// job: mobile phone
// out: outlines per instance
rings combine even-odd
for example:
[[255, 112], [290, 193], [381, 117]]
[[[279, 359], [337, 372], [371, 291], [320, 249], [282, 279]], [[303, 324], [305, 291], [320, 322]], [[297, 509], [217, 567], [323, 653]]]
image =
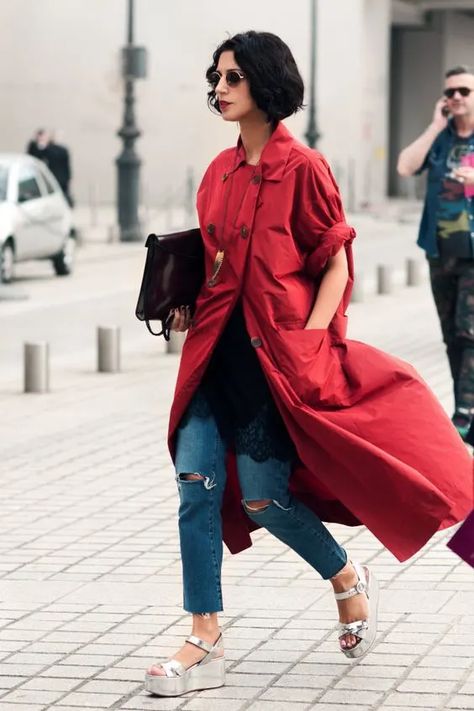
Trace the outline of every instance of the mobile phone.
[[445, 118], [448, 118], [450, 114], [450, 112], [447, 106], [448, 105], [444, 105], [441, 110], [442, 114]]

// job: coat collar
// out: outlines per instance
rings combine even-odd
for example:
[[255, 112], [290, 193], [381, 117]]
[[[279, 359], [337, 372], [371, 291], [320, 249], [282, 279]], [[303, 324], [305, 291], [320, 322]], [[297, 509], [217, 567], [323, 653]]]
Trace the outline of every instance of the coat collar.
[[[279, 122], [263, 150], [259, 164], [263, 178], [267, 180], [277, 181], [281, 181], [283, 177], [288, 159], [294, 140], [292, 135], [282, 122]], [[236, 146], [235, 159], [235, 168], [246, 160], [245, 152], [240, 135]]]

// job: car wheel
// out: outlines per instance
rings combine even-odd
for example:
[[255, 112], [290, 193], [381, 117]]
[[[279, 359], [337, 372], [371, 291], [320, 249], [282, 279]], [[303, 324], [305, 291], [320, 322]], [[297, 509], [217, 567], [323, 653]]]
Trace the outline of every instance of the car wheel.
[[73, 234], [69, 234], [61, 251], [51, 259], [56, 275], [61, 276], [70, 275], [73, 270], [75, 257], [76, 241]]
[[8, 241], [2, 247], [0, 253], [0, 283], [9, 283], [13, 280], [14, 266], [14, 250], [12, 242]]

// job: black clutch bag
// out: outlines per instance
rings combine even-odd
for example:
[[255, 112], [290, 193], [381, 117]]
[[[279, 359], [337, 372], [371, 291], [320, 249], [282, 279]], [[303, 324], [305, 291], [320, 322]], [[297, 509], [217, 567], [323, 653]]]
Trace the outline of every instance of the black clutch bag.
[[[204, 280], [204, 253], [201, 233], [199, 228], [166, 235], [150, 234], [146, 241], [147, 254], [141, 286], [135, 313], [138, 319], [145, 322], [149, 331], [154, 335], [162, 335], [169, 341], [170, 330], [168, 324], [170, 310], [184, 306], [189, 306], [192, 314], [195, 308], [195, 302]], [[150, 321], [160, 320], [163, 328], [158, 334], [150, 328]]]

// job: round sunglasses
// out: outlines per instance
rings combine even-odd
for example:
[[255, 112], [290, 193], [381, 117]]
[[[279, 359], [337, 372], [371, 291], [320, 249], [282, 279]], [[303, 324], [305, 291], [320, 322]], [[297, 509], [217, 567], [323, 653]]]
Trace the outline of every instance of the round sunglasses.
[[[238, 85], [240, 81], [246, 78], [244, 73], [238, 70], [232, 69], [234, 70], [228, 70], [225, 74], [225, 78], [226, 82], [229, 87], [234, 87]], [[213, 71], [207, 76], [207, 80], [211, 88], [215, 90], [220, 81], [222, 77], [221, 73], [217, 71]]]
[[458, 92], [462, 97], [466, 97], [470, 95], [470, 94], [473, 90], [467, 87], [456, 87], [454, 88], [448, 88], [444, 90], [444, 94], [446, 98], [451, 99], [453, 98], [456, 92]]

